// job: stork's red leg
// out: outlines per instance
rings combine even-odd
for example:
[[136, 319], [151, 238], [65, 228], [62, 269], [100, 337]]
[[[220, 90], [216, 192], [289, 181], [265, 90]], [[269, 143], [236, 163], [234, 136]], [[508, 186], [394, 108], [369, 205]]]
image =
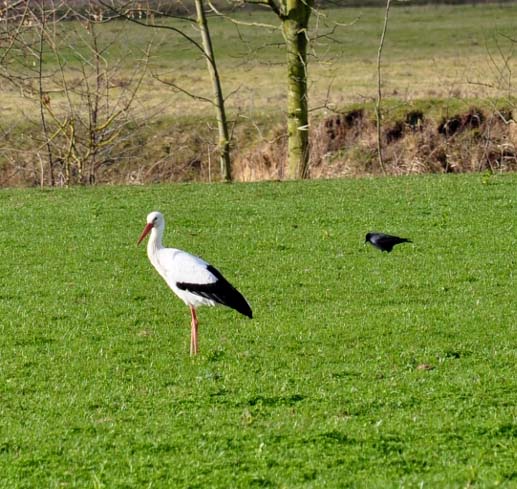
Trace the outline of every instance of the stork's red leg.
[[198, 341], [197, 337], [198, 333], [198, 322], [195, 309], [193, 306], [190, 306], [191, 316], [191, 333], [190, 354], [195, 356], [198, 352]]

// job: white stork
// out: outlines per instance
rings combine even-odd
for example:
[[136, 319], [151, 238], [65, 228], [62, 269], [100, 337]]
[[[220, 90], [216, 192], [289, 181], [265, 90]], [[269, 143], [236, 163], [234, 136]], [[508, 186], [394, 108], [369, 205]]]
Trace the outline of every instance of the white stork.
[[229, 307], [252, 319], [252, 311], [248, 303], [241, 293], [230, 284], [217, 269], [200, 258], [181, 250], [172, 248], [164, 248], [162, 244], [162, 238], [165, 226], [164, 216], [159, 212], [155, 211], [147, 215], [147, 223], [138, 240], [137, 245], [151, 232], [147, 247], [147, 253], [150, 261], [175, 294], [189, 306], [191, 314], [191, 331], [190, 354], [194, 355], [198, 353], [198, 322], [196, 314], [196, 308], [202, 305], [212, 306], [221, 304]]

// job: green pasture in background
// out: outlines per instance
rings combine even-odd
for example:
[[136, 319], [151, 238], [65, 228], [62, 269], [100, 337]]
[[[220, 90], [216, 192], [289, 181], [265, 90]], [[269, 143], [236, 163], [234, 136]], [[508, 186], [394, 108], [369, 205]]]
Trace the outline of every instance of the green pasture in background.
[[[470, 99], [467, 104], [478, 104], [493, 98], [508, 98], [513, 92], [515, 66], [514, 45], [517, 5], [512, 4], [416, 6], [395, 2], [390, 12], [388, 29], [382, 53], [383, 98], [407, 101]], [[212, 98], [212, 86], [208, 77], [205, 58], [181, 36], [169, 29], [154, 29], [118, 20], [96, 25], [95, 34], [102, 51], [102, 64], [110, 81], [111, 104], [130, 95], [123, 91], [142, 74], [146, 49], [150, 48], [148, 71], [132, 108], [142, 121], [157, 118], [171, 123], [210, 120], [214, 117], [210, 105], [190, 97], [157, 80], [154, 75], [202, 97]], [[236, 12], [230, 16], [240, 24], [215, 16], [209, 16], [209, 24], [228, 111], [231, 118], [241, 125], [251, 118], [254, 122], [279, 118], [279, 107], [285, 107], [286, 87], [286, 51], [278, 20], [274, 14], [263, 9], [250, 12]], [[377, 58], [385, 8], [357, 8], [323, 9], [311, 15], [311, 42], [308, 63], [310, 105], [314, 117], [321, 117], [327, 107], [343, 111], [352, 103], [363, 103], [373, 101], [377, 94]], [[70, 88], [84, 78], [82, 63], [92, 55], [91, 38], [81, 23], [75, 21], [59, 22], [55, 40], [64, 76]], [[27, 132], [38, 118], [39, 106], [24, 92], [5, 83], [1, 90], [5, 118], [20, 131]], [[44, 87], [50, 93], [52, 110], [58, 113], [68, 110], [68, 98], [54, 84], [63, 82], [55, 53], [48, 47], [44, 53]], [[156, 18], [158, 24], [179, 29], [199, 41], [198, 34], [190, 23], [176, 19]], [[34, 76], [30, 62], [25, 76]], [[72, 103], [79, 104], [78, 99], [72, 95]], [[272, 25], [271, 29], [255, 25]]]

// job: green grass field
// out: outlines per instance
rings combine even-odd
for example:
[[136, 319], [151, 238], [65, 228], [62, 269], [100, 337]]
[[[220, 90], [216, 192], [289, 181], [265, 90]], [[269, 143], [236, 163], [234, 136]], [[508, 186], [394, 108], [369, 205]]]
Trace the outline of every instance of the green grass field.
[[[515, 302], [517, 175], [495, 176], [443, 176], [223, 185], [186, 185], [56, 190], [5, 190], [1, 191], [0, 386], [0, 488], [236, 488], [265, 487], [284, 488], [517, 487], [517, 402]], [[227, 309], [200, 309], [200, 356], [189, 358], [189, 312], [150, 266], [143, 246], [135, 247], [148, 210], [161, 209], [168, 220], [164, 244], [188, 250], [214, 263], [249, 299], [256, 317], [251, 321]], [[363, 244], [364, 234], [372, 228], [413, 238], [414, 244], [398, 246], [389, 256]]]

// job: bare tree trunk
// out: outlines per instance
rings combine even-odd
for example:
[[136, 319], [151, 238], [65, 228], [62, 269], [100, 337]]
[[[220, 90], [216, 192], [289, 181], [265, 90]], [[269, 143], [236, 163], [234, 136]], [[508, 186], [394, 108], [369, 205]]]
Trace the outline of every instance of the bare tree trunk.
[[282, 18], [282, 27], [287, 49], [288, 93], [288, 177], [292, 179], [308, 177], [309, 147], [308, 96], [307, 87], [307, 52], [308, 36], [307, 29], [313, 3], [313, 0], [286, 0], [285, 7], [285, 14]]
[[220, 79], [216, 63], [211, 39], [207, 23], [206, 15], [204, 9], [203, 0], [195, 0], [197, 16], [197, 22], [201, 32], [203, 49], [207, 59], [208, 68], [212, 83], [213, 89], [214, 104], [216, 107], [219, 138], [218, 146], [219, 152], [221, 179], [228, 182], [232, 180], [230, 150], [230, 139], [225, 109], [224, 97], [223, 97]]
[[382, 148], [382, 136], [381, 132], [382, 124], [382, 115], [381, 111], [382, 91], [381, 66], [382, 51], [384, 46], [385, 37], [387, 30], [389, 13], [391, 0], [387, 0], [385, 12], [384, 24], [379, 44], [377, 60], [377, 96], [375, 108], [376, 118], [377, 140], [378, 161], [383, 174], [386, 174]]
[[100, 52], [97, 40], [96, 27], [94, 22], [89, 22], [89, 31], [91, 35], [91, 42], [93, 50], [95, 75], [95, 90], [93, 96], [93, 100], [89, 101], [90, 108], [89, 135], [89, 143], [91, 150], [91, 154], [89, 168], [88, 183], [93, 184], [95, 181], [96, 168], [98, 163], [97, 160], [99, 148], [98, 147], [98, 133], [97, 133], [99, 113], [100, 99], [102, 91], [102, 84], [101, 59]]
[[44, 47], [44, 42], [46, 26], [46, 12], [42, 6], [41, 13], [41, 21], [39, 37], [38, 55], [38, 90], [40, 115], [43, 133], [47, 152], [47, 156], [49, 168], [50, 185], [53, 187], [55, 185], [54, 168], [54, 162], [51, 144], [51, 140], [45, 115], [45, 106], [51, 102], [48, 96], [44, 91], [43, 83]]

